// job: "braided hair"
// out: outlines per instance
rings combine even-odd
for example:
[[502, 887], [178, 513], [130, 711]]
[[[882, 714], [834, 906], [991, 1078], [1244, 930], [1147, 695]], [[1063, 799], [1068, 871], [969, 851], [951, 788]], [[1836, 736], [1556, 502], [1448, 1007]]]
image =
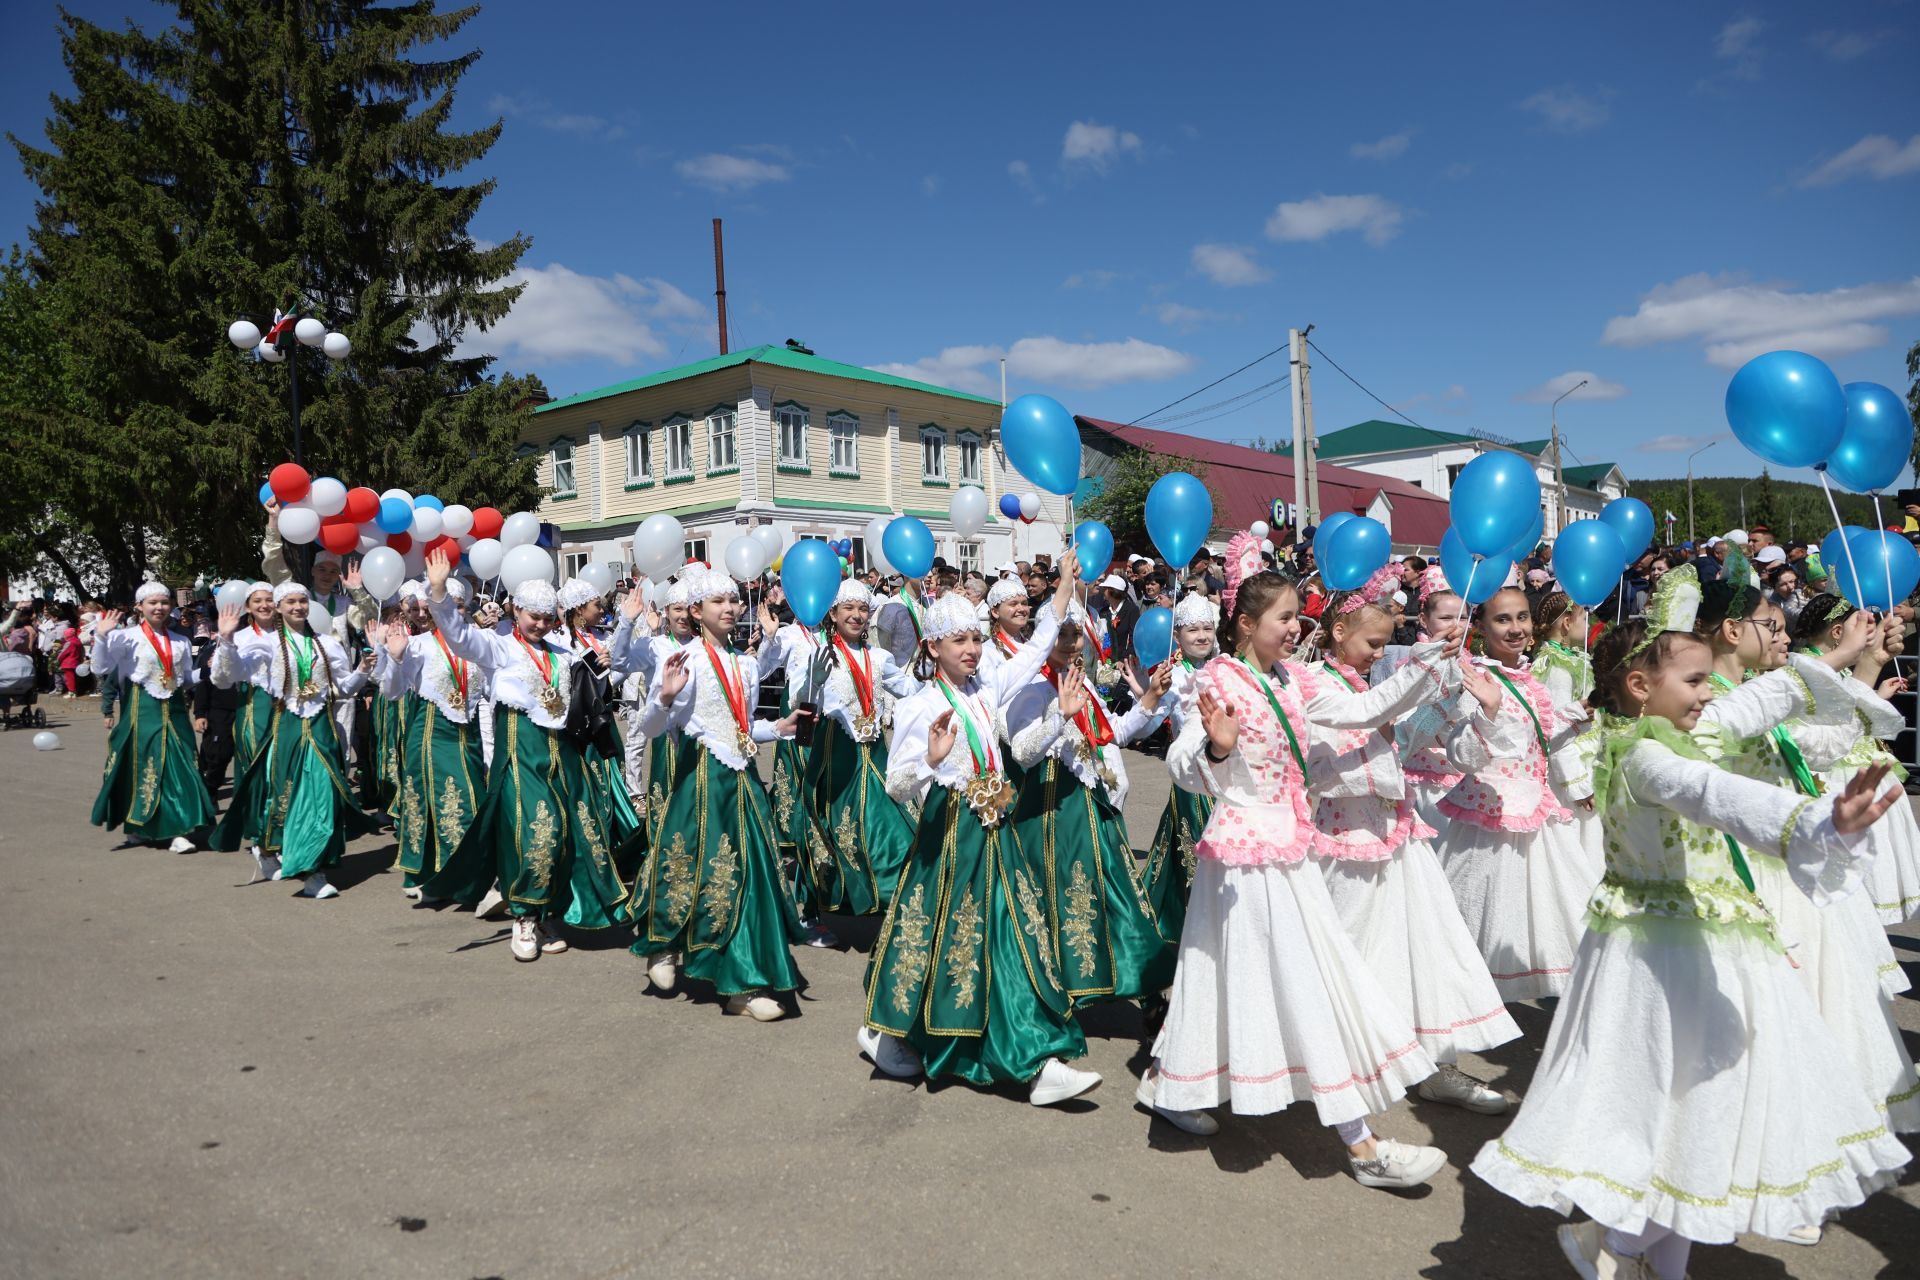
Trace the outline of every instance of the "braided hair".
[[[296, 684], [297, 665], [287, 638], [290, 627], [285, 618], [276, 630], [283, 667], [284, 700], [290, 705], [298, 701], [300, 692]], [[329, 703], [333, 700], [334, 690], [330, 665], [318, 634], [314, 632], [310, 624], [303, 621], [300, 625], [313, 644], [316, 666], [320, 673], [323, 686], [322, 700]]]

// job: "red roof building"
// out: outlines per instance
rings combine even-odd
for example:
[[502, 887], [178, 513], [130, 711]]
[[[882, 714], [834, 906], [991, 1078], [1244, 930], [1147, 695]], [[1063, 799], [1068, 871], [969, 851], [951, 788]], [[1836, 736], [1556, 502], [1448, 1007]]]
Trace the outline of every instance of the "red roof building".
[[[1261, 519], [1276, 527], [1285, 523], [1295, 497], [1293, 458], [1263, 450], [1191, 436], [1078, 416], [1082, 446], [1083, 498], [1095, 492], [1109, 463], [1103, 463], [1130, 448], [1194, 462], [1214, 500], [1215, 536], [1221, 540]], [[1397, 552], [1433, 554], [1451, 522], [1448, 501], [1405, 481], [1323, 463], [1318, 466], [1321, 518], [1339, 510], [1372, 517], [1387, 527]]]

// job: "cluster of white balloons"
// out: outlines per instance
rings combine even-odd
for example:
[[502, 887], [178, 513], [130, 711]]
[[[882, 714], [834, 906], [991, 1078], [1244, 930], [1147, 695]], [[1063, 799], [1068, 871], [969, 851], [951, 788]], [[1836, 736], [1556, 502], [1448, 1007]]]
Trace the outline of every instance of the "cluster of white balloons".
[[1262, 551], [1268, 554], [1275, 554], [1276, 546], [1269, 536], [1270, 532], [1270, 527], [1266, 521], [1255, 520], [1249, 527], [1250, 535], [1260, 540], [1259, 544]]
[[723, 554], [724, 567], [729, 575], [739, 580], [750, 581], [759, 577], [781, 555], [783, 544], [778, 532], [772, 525], [760, 525], [733, 539], [727, 546]]

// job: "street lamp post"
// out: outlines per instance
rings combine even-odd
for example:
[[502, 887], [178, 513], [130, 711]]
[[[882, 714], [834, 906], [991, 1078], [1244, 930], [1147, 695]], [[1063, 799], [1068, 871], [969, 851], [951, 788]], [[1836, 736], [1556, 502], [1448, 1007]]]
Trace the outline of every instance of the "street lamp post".
[[330, 360], [344, 360], [351, 353], [351, 343], [345, 334], [330, 330], [318, 319], [311, 317], [295, 318], [276, 311], [273, 324], [265, 336], [252, 321], [244, 318], [233, 321], [227, 332], [228, 340], [239, 350], [252, 352], [256, 358], [269, 363], [279, 363], [292, 357], [295, 363], [289, 372], [293, 459], [296, 464], [304, 464], [301, 432], [297, 369], [299, 346], [318, 347]]
[[1688, 503], [1688, 526], [1689, 530], [1688, 541], [1693, 543], [1696, 539], [1694, 524], [1693, 480], [1693, 460], [1701, 453], [1712, 447], [1715, 442], [1710, 442], [1688, 454], [1688, 476], [1687, 481]]
[[1747, 527], [1747, 512], [1745, 504], [1745, 489], [1755, 481], [1749, 480], [1741, 485], [1739, 494], [1740, 504], [1740, 524], [1743, 529]]
[[1588, 383], [1588, 379], [1583, 378], [1552, 401], [1550, 408], [1551, 442], [1554, 455], [1554, 466], [1556, 497], [1556, 533], [1566, 528], [1565, 514], [1566, 494], [1559, 436], [1557, 426], [1557, 407], [1560, 402]]

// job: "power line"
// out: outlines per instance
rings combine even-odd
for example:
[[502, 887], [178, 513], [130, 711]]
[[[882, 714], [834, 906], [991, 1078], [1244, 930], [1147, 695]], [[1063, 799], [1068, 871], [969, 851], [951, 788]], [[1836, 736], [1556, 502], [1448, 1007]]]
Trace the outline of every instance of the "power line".
[[1290, 381], [1291, 373], [1261, 385], [1224, 400], [1174, 414], [1157, 423], [1149, 424], [1156, 427], [1187, 420], [1232, 405], [1275, 387], [1283, 386]]
[[1237, 369], [1149, 413], [1141, 415], [1125, 425], [1131, 426], [1140, 425], [1145, 419], [1153, 417], [1222, 383], [1287, 349], [1287, 345], [1283, 345], [1258, 357]]
[[[1190, 429], [1211, 421], [1230, 416], [1279, 395], [1286, 389], [1284, 385], [1273, 385], [1271, 389], [1253, 399], [1216, 414], [1185, 423], [1185, 427]], [[1282, 383], [1288, 381], [1283, 379]]]
[[1342, 367], [1310, 338], [1306, 338], [1306, 343], [1357, 388], [1384, 408], [1410, 424], [1425, 430], [1430, 430], [1382, 399], [1361, 383]]

